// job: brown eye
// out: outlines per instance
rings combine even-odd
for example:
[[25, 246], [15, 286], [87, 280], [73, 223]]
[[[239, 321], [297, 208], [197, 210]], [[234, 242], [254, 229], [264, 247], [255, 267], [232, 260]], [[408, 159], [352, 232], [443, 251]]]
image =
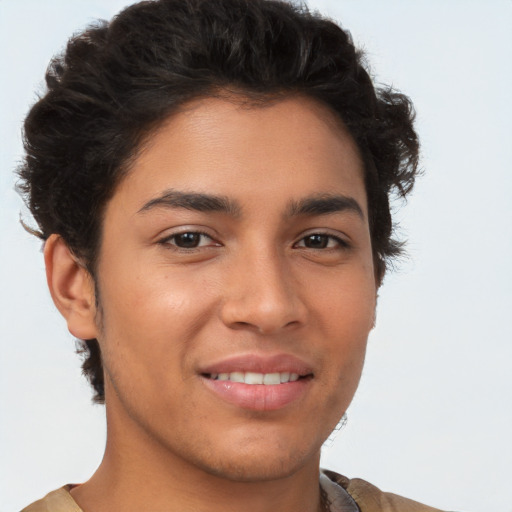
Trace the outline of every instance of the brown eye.
[[164, 245], [169, 245], [177, 248], [184, 249], [193, 249], [202, 247], [207, 246], [217, 245], [212, 239], [211, 237], [204, 233], [189, 231], [191, 232], [186, 232], [175, 234], [162, 240], [160, 243]]
[[182, 233], [174, 236], [173, 238], [175, 245], [181, 248], [194, 248], [198, 247], [201, 240], [201, 233], [188, 232], [186, 233]]
[[330, 237], [326, 235], [318, 234], [314, 234], [308, 236], [303, 239], [305, 247], [315, 249], [323, 249], [328, 247]]
[[300, 247], [304, 248], [321, 250], [322, 249], [334, 249], [338, 248], [341, 249], [350, 247], [348, 243], [342, 239], [336, 236], [328, 234], [320, 233], [313, 233], [306, 236], [297, 242], [296, 247]]

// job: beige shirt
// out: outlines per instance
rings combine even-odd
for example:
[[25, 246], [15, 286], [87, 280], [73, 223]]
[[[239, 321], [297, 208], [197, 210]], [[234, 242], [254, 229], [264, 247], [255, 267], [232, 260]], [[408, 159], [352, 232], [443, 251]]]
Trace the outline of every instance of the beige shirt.
[[[383, 492], [371, 484], [361, 479], [350, 479], [330, 471], [323, 470], [320, 479], [320, 483], [329, 498], [331, 512], [442, 512], [438, 509], [432, 508], [394, 494]], [[67, 485], [50, 493], [42, 499], [25, 508], [20, 512], [84, 512], [73, 499], [70, 493], [71, 485]]]

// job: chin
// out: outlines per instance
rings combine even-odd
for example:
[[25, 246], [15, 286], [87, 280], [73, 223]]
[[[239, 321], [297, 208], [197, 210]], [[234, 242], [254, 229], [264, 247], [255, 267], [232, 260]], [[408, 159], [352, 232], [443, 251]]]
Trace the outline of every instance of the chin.
[[226, 480], [248, 483], [284, 479], [294, 474], [314, 459], [318, 466], [320, 455], [320, 449], [308, 453], [304, 450], [297, 449], [284, 451], [279, 449], [279, 444], [269, 451], [266, 447], [251, 453], [246, 450], [230, 455], [219, 457], [215, 460], [203, 460], [199, 464], [205, 472]]

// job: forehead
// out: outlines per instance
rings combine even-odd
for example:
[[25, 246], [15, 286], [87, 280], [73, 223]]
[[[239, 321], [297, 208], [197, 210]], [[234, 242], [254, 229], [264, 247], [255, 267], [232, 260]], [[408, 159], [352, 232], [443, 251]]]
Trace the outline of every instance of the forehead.
[[190, 102], [149, 135], [131, 166], [128, 175], [121, 183], [115, 196], [119, 194], [138, 202], [140, 207], [157, 194], [168, 189], [190, 192], [211, 193], [257, 200], [266, 198], [270, 201], [286, 194], [291, 201], [306, 195], [352, 192], [366, 209], [363, 165], [356, 145], [343, 123], [330, 109], [313, 99], [296, 96], [256, 105], [236, 98], [203, 98]]

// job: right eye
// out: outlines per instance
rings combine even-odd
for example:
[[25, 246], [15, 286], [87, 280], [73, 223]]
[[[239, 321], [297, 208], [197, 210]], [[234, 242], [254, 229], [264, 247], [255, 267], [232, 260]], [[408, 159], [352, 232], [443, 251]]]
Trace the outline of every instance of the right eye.
[[182, 249], [194, 249], [207, 246], [216, 246], [218, 245], [210, 236], [205, 233], [190, 231], [174, 234], [160, 241], [161, 244], [166, 245], [170, 245]]

